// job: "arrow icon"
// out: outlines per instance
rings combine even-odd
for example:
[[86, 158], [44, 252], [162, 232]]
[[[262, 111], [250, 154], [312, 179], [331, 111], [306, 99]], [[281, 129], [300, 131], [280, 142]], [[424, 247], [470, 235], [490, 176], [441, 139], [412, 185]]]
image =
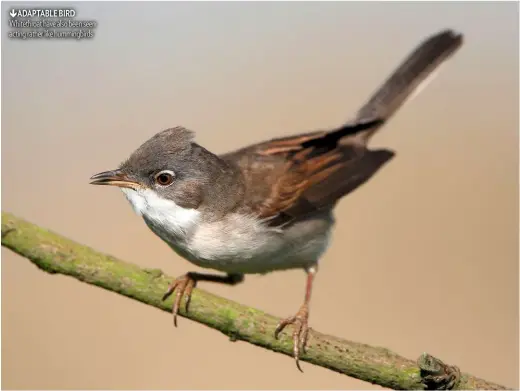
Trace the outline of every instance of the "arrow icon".
[[12, 9], [9, 14], [10, 14], [10, 15], [13, 19], [17, 14], [16, 10]]

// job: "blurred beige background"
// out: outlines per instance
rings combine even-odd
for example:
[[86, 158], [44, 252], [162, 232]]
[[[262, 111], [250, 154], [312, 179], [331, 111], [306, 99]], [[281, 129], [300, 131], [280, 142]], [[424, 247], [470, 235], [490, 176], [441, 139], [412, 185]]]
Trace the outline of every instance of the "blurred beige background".
[[[465, 45], [421, 95], [405, 107], [374, 140], [374, 145], [393, 148], [399, 155], [371, 181], [342, 202], [337, 209], [338, 222], [331, 248], [322, 261], [312, 301], [311, 325], [318, 330], [365, 343], [384, 346], [412, 359], [426, 351], [475, 375], [518, 388], [518, 38], [518, 5], [513, 3], [342, 3], [85, 3], [77, 5], [78, 19], [96, 19], [100, 25], [91, 41], [8, 41], [5, 22], [2, 29], [2, 209], [123, 259], [178, 275], [195, 268], [172, 253], [141, 221], [118, 190], [87, 185], [90, 175], [116, 166], [149, 137], [167, 127], [183, 125], [197, 131], [197, 142], [218, 153], [268, 138], [337, 125], [350, 116], [416, 44], [430, 34], [449, 26], [465, 33]], [[27, 261], [2, 248], [2, 388], [103, 388], [332, 389], [375, 388], [368, 384], [304, 363], [305, 375], [298, 372], [290, 358], [239, 342], [231, 343], [222, 334], [182, 318], [176, 330], [168, 314], [65, 277], [44, 274]], [[280, 316], [292, 315], [302, 302], [305, 279], [301, 270], [246, 278], [246, 283], [234, 288], [201, 283], [200, 287]], [[6, 21], [10, 3], [2, 3], [2, 18]]]

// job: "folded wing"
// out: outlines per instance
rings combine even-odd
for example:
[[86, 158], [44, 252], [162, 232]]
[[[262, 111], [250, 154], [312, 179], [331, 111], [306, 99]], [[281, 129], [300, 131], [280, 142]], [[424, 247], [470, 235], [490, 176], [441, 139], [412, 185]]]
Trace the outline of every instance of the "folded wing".
[[[418, 92], [435, 70], [455, 52], [462, 45], [462, 36], [450, 30], [445, 30], [424, 40], [398, 67], [357, 113], [353, 120], [338, 128], [328, 131], [320, 131], [272, 140], [256, 145], [223, 157], [240, 161], [246, 180], [255, 177], [254, 182], [265, 181], [266, 185], [262, 192], [257, 189], [255, 194], [262, 194], [262, 198], [251, 203], [252, 210], [273, 225], [283, 224], [305, 216], [324, 208], [330, 208], [342, 197], [354, 190], [369, 179], [386, 163], [394, 157], [394, 152], [386, 149], [373, 150], [367, 149], [367, 143], [370, 138], [396, 111], [405, 101]], [[264, 163], [256, 165], [260, 160]]]

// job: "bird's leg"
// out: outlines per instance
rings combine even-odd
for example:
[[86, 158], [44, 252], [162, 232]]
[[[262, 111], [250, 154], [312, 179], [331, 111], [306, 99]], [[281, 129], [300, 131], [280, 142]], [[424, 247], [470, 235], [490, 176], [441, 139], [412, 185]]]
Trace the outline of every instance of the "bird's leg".
[[305, 352], [305, 348], [309, 330], [308, 324], [309, 310], [309, 305], [311, 297], [312, 286], [314, 278], [317, 272], [317, 266], [306, 269], [307, 275], [307, 279], [304, 303], [299, 310], [296, 315], [282, 320], [280, 321], [275, 330], [274, 335], [277, 339], [279, 334], [287, 325], [292, 324], [294, 325], [293, 338], [293, 353], [298, 369], [303, 372], [300, 366], [299, 360], [300, 352]]
[[194, 288], [198, 281], [204, 281], [215, 282], [230, 285], [236, 285], [244, 280], [243, 274], [228, 274], [225, 276], [192, 272], [189, 272], [184, 275], [177, 278], [170, 284], [162, 299], [164, 302], [176, 289], [176, 295], [172, 309], [174, 325], [177, 327], [177, 316], [181, 303], [182, 297], [185, 297], [185, 309], [187, 313], [193, 287]]

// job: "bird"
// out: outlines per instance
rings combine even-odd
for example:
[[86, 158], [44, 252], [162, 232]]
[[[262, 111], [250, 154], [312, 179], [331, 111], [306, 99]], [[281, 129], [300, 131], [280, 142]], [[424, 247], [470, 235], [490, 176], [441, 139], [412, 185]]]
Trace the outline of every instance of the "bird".
[[300, 372], [300, 356], [305, 350], [309, 332], [309, 309], [313, 284], [320, 260], [330, 244], [331, 233], [335, 224], [334, 210], [339, 201], [368, 181], [397, 154], [386, 148], [371, 149], [368, 144], [372, 137], [395, 113], [404, 103], [421, 90], [436, 72], [463, 44], [463, 35], [451, 29], [444, 29], [423, 39], [349, 120], [337, 127], [271, 139], [218, 155], [211, 152], [194, 141], [195, 133], [181, 125], [160, 131], [139, 146], [117, 169], [101, 172], [90, 178], [90, 184], [116, 186], [122, 191], [137, 215], [141, 216], [148, 227], [176, 253], [194, 265], [215, 271], [211, 273], [189, 272], [173, 280], [164, 295], [163, 300], [176, 292], [172, 307], [173, 321], [177, 327], [177, 315], [184, 299], [187, 312], [193, 288], [201, 281], [235, 285], [244, 281], [245, 275], [268, 273], [301, 268], [307, 275], [303, 302], [296, 314], [281, 320], [273, 333], [276, 339], [287, 325], [292, 325], [293, 357]]

